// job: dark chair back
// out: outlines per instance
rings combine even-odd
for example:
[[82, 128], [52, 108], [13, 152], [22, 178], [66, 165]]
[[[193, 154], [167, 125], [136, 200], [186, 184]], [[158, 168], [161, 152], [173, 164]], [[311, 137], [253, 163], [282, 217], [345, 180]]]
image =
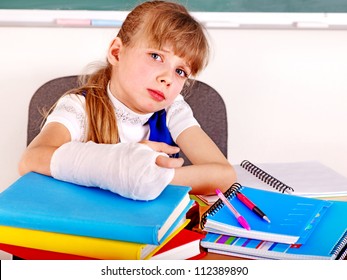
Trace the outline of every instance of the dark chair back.
[[[204, 131], [208, 134], [217, 145], [225, 156], [227, 157], [227, 143], [228, 137], [227, 116], [225, 104], [219, 93], [210, 86], [200, 81], [195, 81], [185, 96], [185, 99], [192, 109], [196, 118]], [[78, 76], [67, 76], [54, 79], [41, 86], [34, 94], [29, 105], [29, 111], [27, 133], [27, 145], [34, 139], [39, 132], [43, 119], [42, 111], [49, 110], [58, 99], [67, 91], [77, 86], [78, 84]], [[189, 162], [185, 156], [181, 155], [185, 160], [185, 164], [189, 164]]]

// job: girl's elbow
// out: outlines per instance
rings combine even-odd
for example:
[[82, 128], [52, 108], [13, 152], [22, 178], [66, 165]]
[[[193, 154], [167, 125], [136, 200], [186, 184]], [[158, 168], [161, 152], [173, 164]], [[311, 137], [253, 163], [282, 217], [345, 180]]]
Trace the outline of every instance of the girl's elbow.
[[229, 165], [225, 165], [223, 180], [223, 184], [221, 186], [221, 191], [226, 191], [232, 185], [236, 182], [237, 178], [235, 170], [231, 164], [227, 164]]
[[33, 159], [31, 155], [32, 153], [28, 150], [26, 150], [23, 154], [19, 162], [18, 163], [17, 168], [20, 175], [22, 176], [29, 172], [34, 171], [33, 168]]
[[30, 172], [30, 171], [27, 165], [26, 161], [24, 157], [22, 157], [18, 164], [17, 168], [18, 170], [19, 175], [22, 176], [29, 172]]
[[235, 170], [231, 164], [230, 164], [228, 168], [229, 169], [228, 176], [229, 185], [230, 185], [234, 184], [237, 180], [237, 175]]

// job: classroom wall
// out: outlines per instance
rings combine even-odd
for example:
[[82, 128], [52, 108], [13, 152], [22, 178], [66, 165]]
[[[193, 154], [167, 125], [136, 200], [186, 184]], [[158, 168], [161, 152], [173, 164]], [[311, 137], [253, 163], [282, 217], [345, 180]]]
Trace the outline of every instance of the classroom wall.
[[[231, 163], [240, 163], [244, 158], [254, 162], [273, 162], [317, 160], [347, 176], [346, 160], [347, 156], [347, 30], [315, 30], [209, 29], [213, 50], [213, 54], [208, 67], [199, 78], [217, 89], [225, 100], [228, 112], [229, 151], [228, 156]], [[40, 85], [53, 78], [81, 73], [88, 62], [103, 59], [110, 40], [115, 36], [117, 30], [109, 28], [70, 28], [0, 27], [0, 99], [0, 117], [2, 137], [0, 139], [0, 192], [18, 177], [17, 164], [26, 144], [27, 109], [31, 96]]]

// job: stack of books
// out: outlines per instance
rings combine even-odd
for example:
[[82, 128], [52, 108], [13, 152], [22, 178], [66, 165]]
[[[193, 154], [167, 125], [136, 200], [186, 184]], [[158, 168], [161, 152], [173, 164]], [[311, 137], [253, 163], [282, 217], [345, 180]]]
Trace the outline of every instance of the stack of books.
[[347, 256], [347, 202], [340, 201], [324, 200], [261, 189], [244, 186], [236, 183], [227, 190], [222, 197], [216, 201], [202, 217], [201, 226], [207, 233], [206, 237], [201, 241], [201, 246], [205, 248], [210, 252], [253, 259], [342, 259]]
[[[205, 236], [183, 229], [190, 222], [185, 216], [193, 203], [189, 196], [190, 187], [168, 185], [156, 200], [148, 201], [138, 201], [125, 198], [111, 192], [97, 188], [89, 188], [57, 180], [51, 177], [31, 172], [21, 177], [4, 191], [0, 195], [0, 249], [23, 259], [126, 259], [131, 260], [152, 258], [157, 253], [159, 259], [164, 250], [169, 252], [176, 247], [181, 247], [196, 240], [200, 240]], [[182, 254], [183, 258], [192, 258], [200, 256], [200, 251], [196, 250], [189, 254]], [[171, 244], [180, 236], [186, 236], [188, 241]], [[170, 257], [162, 254], [162, 258]]]

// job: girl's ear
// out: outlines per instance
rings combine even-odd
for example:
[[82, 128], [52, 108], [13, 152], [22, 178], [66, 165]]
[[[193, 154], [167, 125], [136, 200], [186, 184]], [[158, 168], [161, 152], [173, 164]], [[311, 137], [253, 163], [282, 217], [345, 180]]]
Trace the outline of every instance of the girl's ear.
[[111, 43], [108, 50], [108, 53], [107, 57], [108, 61], [111, 65], [116, 65], [119, 60], [119, 54], [123, 45], [121, 39], [118, 37], [116, 37]]

